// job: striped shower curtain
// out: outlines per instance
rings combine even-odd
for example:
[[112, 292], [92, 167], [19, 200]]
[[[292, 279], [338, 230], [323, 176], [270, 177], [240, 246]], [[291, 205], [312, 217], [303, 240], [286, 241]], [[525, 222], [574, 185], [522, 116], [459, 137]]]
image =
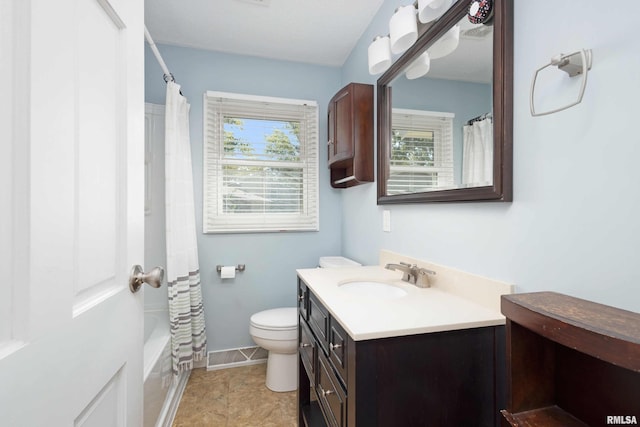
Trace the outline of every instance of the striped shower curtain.
[[174, 376], [193, 367], [193, 362], [202, 359], [206, 353], [206, 338], [199, 270], [196, 236], [194, 198], [189, 129], [189, 105], [185, 97], [180, 94], [180, 86], [170, 80], [167, 84], [165, 118], [165, 157], [167, 274], [173, 370]]

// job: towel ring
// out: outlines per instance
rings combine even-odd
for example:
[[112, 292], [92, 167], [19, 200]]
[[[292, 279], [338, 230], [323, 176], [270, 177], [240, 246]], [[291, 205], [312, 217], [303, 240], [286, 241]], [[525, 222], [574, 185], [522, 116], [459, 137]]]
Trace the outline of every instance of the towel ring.
[[[535, 117], [552, 114], [569, 108], [579, 104], [582, 100], [586, 87], [588, 71], [592, 68], [592, 51], [583, 49], [566, 55], [560, 54], [552, 57], [550, 63], [543, 66], [536, 70], [533, 77], [530, 93], [530, 107], [531, 115]], [[561, 70], [567, 72], [570, 78], [582, 74], [582, 80], [578, 99], [574, 102], [559, 108], [543, 112], [538, 112], [535, 110], [534, 99], [535, 86], [538, 75], [540, 72], [550, 66], [556, 66]]]

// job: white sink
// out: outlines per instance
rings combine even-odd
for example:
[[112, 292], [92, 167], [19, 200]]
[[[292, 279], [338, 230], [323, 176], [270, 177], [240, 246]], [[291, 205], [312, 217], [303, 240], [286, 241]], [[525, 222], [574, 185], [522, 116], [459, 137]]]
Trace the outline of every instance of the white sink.
[[391, 299], [400, 298], [407, 295], [406, 291], [396, 286], [381, 282], [369, 281], [352, 281], [339, 285], [339, 289], [352, 295], [362, 297], [384, 298]]

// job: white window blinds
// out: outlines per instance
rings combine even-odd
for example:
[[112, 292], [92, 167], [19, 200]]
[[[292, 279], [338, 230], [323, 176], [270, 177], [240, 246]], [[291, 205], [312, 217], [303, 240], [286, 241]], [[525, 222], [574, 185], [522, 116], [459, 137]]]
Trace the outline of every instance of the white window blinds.
[[318, 231], [318, 110], [316, 102], [215, 92], [207, 92], [204, 97], [204, 175], [203, 228], [205, 233], [298, 231]]
[[392, 109], [392, 134], [390, 168], [390, 173], [387, 185], [388, 194], [398, 194], [420, 192], [451, 187], [454, 183], [453, 150], [453, 113], [447, 113], [400, 109]]

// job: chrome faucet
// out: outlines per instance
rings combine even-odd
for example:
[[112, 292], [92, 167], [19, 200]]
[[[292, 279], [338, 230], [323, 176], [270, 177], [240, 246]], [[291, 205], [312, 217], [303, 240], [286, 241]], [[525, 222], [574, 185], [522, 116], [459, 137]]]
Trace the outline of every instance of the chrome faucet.
[[430, 287], [428, 280], [425, 280], [418, 282], [418, 276], [437, 275], [434, 271], [418, 267], [416, 264], [412, 264], [401, 262], [398, 264], [390, 263], [386, 264], [385, 268], [391, 270], [397, 270], [403, 272], [402, 280], [415, 285], [422, 288]]

